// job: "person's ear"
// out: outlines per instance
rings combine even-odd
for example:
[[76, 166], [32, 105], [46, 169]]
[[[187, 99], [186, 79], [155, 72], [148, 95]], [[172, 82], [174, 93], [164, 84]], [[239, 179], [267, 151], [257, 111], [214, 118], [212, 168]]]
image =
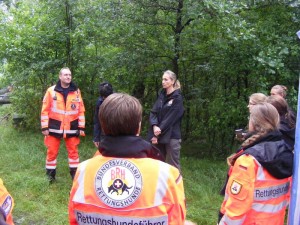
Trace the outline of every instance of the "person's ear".
[[141, 122], [140, 120], [138, 130], [136, 136], [139, 136], [141, 131]]

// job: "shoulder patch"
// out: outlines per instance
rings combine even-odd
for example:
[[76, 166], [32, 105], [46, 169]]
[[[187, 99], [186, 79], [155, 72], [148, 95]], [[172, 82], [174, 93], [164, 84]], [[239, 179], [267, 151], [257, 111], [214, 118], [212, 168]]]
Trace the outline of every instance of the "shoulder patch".
[[243, 187], [244, 186], [240, 183], [234, 180], [233, 179], [231, 186], [230, 185], [230, 190], [231, 194], [236, 195], [240, 193]]
[[6, 215], [7, 216], [10, 212], [12, 208], [12, 197], [8, 195], [4, 201], [2, 205], [3, 206], [1, 206], [4, 211]]

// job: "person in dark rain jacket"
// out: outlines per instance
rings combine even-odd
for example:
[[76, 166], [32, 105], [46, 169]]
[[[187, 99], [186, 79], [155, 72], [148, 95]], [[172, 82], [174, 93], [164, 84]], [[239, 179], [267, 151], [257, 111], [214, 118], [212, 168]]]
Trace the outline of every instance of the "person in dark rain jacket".
[[94, 127], [93, 138], [93, 142], [97, 149], [99, 147], [101, 136], [101, 127], [99, 119], [98, 120], [99, 109], [101, 105], [105, 99], [107, 97], [111, 94], [113, 93], [113, 88], [111, 84], [107, 82], [104, 82], [99, 85], [99, 90], [100, 96], [97, 101], [95, 109], [94, 118]]
[[289, 108], [287, 101], [282, 97], [278, 95], [272, 95], [268, 97], [266, 101], [271, 104], [276, 108], [278, 112], [280, 117], [280, 121], [279, 130], [282, 133], [284, 141], [290, 146], [288, 147], [294, 148], [295, 140], [295, 129], [296, 119], [292, 114]]
[[162, 79], [162, 83], [163, 89], [159, 95], [151, 110], [150, 115], [150, 127], [148, 133], [148, 139], [153, 144], [157, 146], [166, 158], [166, 162], [174, 166], [180, 170], [180, 160], [181, 138], [181, 120], [184, 113], [183, 100], [180, 89], [180, 83], [176, 76], [175, 72], [168, 70], [164, 72]]

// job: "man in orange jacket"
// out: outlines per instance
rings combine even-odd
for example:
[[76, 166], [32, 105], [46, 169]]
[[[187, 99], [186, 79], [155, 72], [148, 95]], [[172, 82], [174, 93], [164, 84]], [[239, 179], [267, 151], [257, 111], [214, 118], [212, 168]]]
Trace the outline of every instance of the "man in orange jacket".
[[142, 139], [139, 135], [141, 127], [142, 111], [142, 107], [137, 99], [126, 94], [115, 93], [108, 96], [102, 104], [100, 108], [99, 118], [104, 134], [99, 150], [101, 154], [81, 163], [77, 170], [71, 191], [69, 205], [69, 220], [71, 225], [86, 224], [113, 224], [174, 225], [183, 225], [186, 214], [185, 197], [182, 177], [178, 169], [162, 161], [162, 156], [157, 148], [153, 147], [150, 143]]
[[13, 219], [12, 216], [12, 211], [14, 206], [14, 202], [12, 197], [7, 190], [4, 185], [2, 179], [0, 179], [0, 225], [14, 225]]
[[85, 126], [85, 117], [84, 115], [85, 109], [79, 88], [72, 82], [72, 75], [69, 68], [65, 67], [60, 70], [59, 75], [59, 80], [55, 86], [49, 87], [43, 99], [41, 114], [41, 121], [42, 133], [45, 137], [44, 142], [47, 148], [46, 170], [50, 183], [51, 183], [55, 180], [57, 159], [61, 139], [64, 139], [68, 153], [68, 159], [71, 177], [73, 179], [79, 163], [78, 146], [80, 142], [79, 136], [85, 136], [84, 130]]

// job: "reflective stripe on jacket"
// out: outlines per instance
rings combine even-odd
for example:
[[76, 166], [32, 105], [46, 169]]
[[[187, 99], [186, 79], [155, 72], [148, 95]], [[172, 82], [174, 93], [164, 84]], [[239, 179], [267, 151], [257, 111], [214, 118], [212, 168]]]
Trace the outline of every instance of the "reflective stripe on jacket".
[[269, 224], [276, 225], [283, 225], [284, 223], [285, 210], [289, 200], [290, 184], [290, 178], [277, 179], [270, 175], [253, 156], [246, 154], [239, 157], [230, 171], [229, 178], [226, 188], [225, 198], [221, 207], [221, 211], [224, 215], [219, 224], [222, 225], [251, 225], [249, 224], [265, 225]]
[[12, 211], [14, 206], [14, 202], [13, 199], [3, 184], [3, 182], [1, 178], [0, 181], [0, 213], [2, 213], [5, 219], [7, 224], [12, 225], [14, 225], [12, 215]]
[[100, 155], [79, 164], [72, 188], [69, 205], [69, 217], [71, 225], [84, 224], [115, 224], [153, 224], [176, 225], [183, 225], [186, 213], [184, 191], [182, 178], [177, 169], [167, 164], [160, 161], [148, 158], [141, 158], [137, 159], [131, 158], [118, 158], [104, 157]]
[[49, 134], [53, 136], [61, 138], [79, 136], [79, 129], [85, 129], [85, 117], [84, 115], [85, 109], [79, 88], [75, 91], [69, 91], [66, 101], [66, 104], [65, 102], [63, 94], [54, 90], [56, 86], [51, 86], [47, 91], [43, 99], [43, 102], [41, 114], [41, 125], [42, 129], [49, 129]]

